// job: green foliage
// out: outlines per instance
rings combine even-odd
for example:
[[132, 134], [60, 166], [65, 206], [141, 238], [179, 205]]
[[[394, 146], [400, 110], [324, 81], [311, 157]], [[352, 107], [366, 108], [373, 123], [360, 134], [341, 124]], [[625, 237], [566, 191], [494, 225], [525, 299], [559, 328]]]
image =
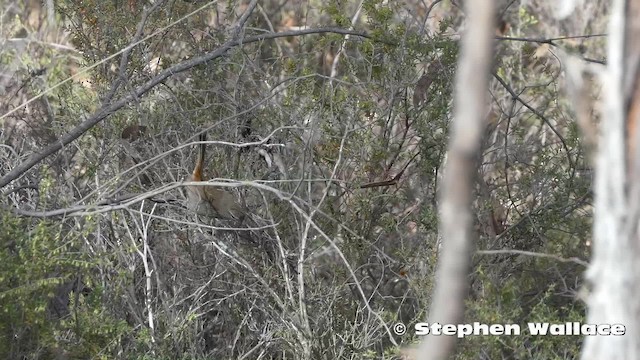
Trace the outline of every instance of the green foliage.
[[[467, 302], [468, 310], [467, 317], [468, 323], [476, 322], [487, 324], [516, 324], [520, 326], [521, 334], [516, 336], [468, 336], [462, 342], [456, 358], [461, 359], [473, 358], [481, 348], [485, 357], [492, 358], [559, 359], [565, 359], [579, 353], [582, 341], [581, 336], [534, 336], [528, 332], [527, 322], [543, 322], [561, 324], [568, 322], [584, 322], [584, 309], [582, 305], [566, 299], [557, 290], [553, 284], [546, 282], [546, 288], [539, 288], [540, 280], [531, 281], [530, 275], [524, 272], [505, 280], [489, 278], [481, 267], [476, 274], [483, 286], [481, 297]], [[523, 295], [534, 293], [533, 297]]]
[[[0, 310], [0, 355], [4, 358], [37, 358], [63, 353], [79, 358], [92, 357], [114, 346], [113, 339], [120, 333], [130, 331], [129, 326], [107, 314], [102, 306], [99, 287], [94, 288], [88, 296], [71, 290], [69, 286], [86, 280], [95, 265], [84, 253], [77, 250], [83, 245], [80, 238], [63, 231], [63, 226], [45, 220], [33, 222], [2, 211], [0, 225]], [[69, 298], [69, 304], [62, 310], [71, 312], [59, 319], [52, 305]]]

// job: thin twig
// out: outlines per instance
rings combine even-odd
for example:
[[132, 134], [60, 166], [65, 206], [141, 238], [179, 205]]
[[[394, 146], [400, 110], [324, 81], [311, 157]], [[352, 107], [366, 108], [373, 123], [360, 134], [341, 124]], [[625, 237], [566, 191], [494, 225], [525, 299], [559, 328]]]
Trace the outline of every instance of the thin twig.
[[[337, 28], [321, 28], [317, 29], [308, 29], [297, 31], [290, 31], [274, 34], [264, 34], [246, 38], [242, 40], [232, 39], [211, 52], [184, 62], [175, 65], [161, 72], [150, 80], [119, 100], [103, 107], [62, 137], [58, 141], [35, 153], [22, 163], [0, 178], [0, 188], [5, 186], [48, 157], [75, 140], [91, 128], [117, 111], [136, 98], [145, 94], [168, 78], [202, 64], [218, 58], [222, 56], [231, 49], [240, 45], [277, 38], [312, 34], [333, 33], [345, 35], [349, 34], [367, 38], [371, 37], [366, 33]], [[63, 83], [59, 83], [1, 116], [0, 120], [21, 108]]]
[[578, 264], [587, 267], [589, 263], [579, 258], [575, 257], [566, 258], [556, 255], [544, 253], [530, 252], [532, 251], [516, 250], [504, 249], [502, 250], [482, 250], [476, 251], [476, 254], [483, 255], [498, 255], [503, 254], [522, 255], [545, 258], [550, 258], [565, 263], [570, 262]]

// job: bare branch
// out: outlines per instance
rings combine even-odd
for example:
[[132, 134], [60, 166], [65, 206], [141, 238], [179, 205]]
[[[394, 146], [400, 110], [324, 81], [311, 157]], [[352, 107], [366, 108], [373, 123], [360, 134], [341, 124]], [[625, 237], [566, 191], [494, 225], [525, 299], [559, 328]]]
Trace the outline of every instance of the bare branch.
[[156, 76], [127, 95], [119, 100], [103, 107], [75, 128], [55, 142], [33, 155], [0, 178], [0, 188], [5, 186], [48, 157], [75, 140], [98, 123], [114, 113], [131, 101], [145, 94], [168, 78], [182, 72], [209, 61], [219, 58], [232, 48], [249, 43], [284, 37], [326, 33], [349, 34], [365, 37], [370, 37], [365, 33], [336, 28], [321, 28], [319, 29], [309, 29], [297, 31], [291, 31], [274, 34], [266, 34], [246, 38], [242, 40], [234, 38], [225, 43], [219, 48], [209, 53], [175, 65], [161, 72]]
[[571, 169], [574, 167], [573, 162], [569, 148], [564, 138], [560, 133], [544, 114], [539, 111], [526, 102], [504, 81], [498, 74], [494, 72], [493, 77], [508, 91], [510, 95], [528, 109], [535, 115], [545, 123], [559, 139], [567, 155], [567, 159]]
[[533, 256], [534, 257], [549, 258], [554, 259], [561, 262], [570, 262], [578, 264], [587, 267], [589, 264], [585, 261], [576, 257], [567, 258], [561, 257], [557, 255], [527, 251], [519, 250], [503, 249], [501, 250], [480, 250], [476, 252], [476, 254], [483, 255], [499, 255], [501, 254]]
[[563, 36], [552, 38], [532, 38], [514, 37], [496, 36], [495, 39], [498, 40], [508, 41], [527, 42], [532, 42], [557, 46], [556, 41], [576, 39], [587, 39], [597, 37], [607, 37], [609, 34], [584, 34], [586, 35], [567, 36]]

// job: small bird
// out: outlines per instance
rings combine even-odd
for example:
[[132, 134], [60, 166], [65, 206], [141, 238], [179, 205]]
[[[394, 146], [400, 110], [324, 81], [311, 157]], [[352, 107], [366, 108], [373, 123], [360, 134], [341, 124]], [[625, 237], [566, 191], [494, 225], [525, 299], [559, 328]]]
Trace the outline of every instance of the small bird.
[[[207, 217], [234, 220], [242, 220], [246, 213], [243, 207], [237, 203], [235, 198], [231, 193], [213, 186], [203, 186], [189, 185], [187, 188], [187, 208], [199, 215]], [[203, 181], [203, 168], [205, 156], [206, 144], [206, 134], [201, 134], [198, 141], [200, 141], [198, 157], [192, 174], [188, 181], [197, 182]]]

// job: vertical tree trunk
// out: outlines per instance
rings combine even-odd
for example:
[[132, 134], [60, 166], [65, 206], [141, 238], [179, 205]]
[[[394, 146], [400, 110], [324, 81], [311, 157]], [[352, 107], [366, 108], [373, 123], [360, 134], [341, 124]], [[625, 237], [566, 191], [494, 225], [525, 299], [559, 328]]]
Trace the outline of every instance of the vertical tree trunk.
[[[441, 201], [441, 223], [440, 228], [443, 239], [443, 247], [439, 261], [436, 287], [430, 311], [429, 324], [458, 324], [463, 320], [464, 310], [464, 302], [468, 289], [468, 275], [473, 239], [471, 206], [473, 190], [478, 169], [479, 154], [485, 126], [485, 119], [490, 69], [492, 61], [492, 45], [494, 22], [494, 0], [467, 0], [465, 6], [468, 17], [468, 26], [462, 38], [461, 51], [456, 77], [456, 91], [454, 107], [454, 117]], [[446, 359], [453, 352], [456, 336], [432, 336], [428, 335], [415, 357], [422, 359]]]
[[597, 157], [597, 172], [595, 184], [594, 237], [592, 263], [586, 275], [593, 286], [588, 302], [588, 313], [587, 322], [591, 324], [622, 324], [626, 326], [626, 334], [622, 336], [586, 336], [582, 360], [619, 359], [640, 359], [640, 335], [638, 328], [640, 317], [640, 245], [639, 240], [640, 194], [640, 150], [637, 126], [640, 115], [640, 21], [640, 0], [614, 0], [610, 22], [607, 68], [604, 81], [604, 87], [607, 103], [602, 116], [601, 134]]

